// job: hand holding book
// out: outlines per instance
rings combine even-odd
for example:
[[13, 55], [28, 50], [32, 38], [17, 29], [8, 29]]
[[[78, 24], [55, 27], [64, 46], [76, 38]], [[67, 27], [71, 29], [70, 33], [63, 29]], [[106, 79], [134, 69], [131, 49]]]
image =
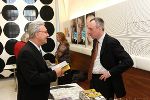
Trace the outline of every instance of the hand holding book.
[[54, 66], [53, 65], [51, 69], [54, 70], [57, 68], [61, 68], [62, 70], [62, 72], [64, 72], [70, 69], [70, 68], [69, 64], [65, 61], [62, 62]]

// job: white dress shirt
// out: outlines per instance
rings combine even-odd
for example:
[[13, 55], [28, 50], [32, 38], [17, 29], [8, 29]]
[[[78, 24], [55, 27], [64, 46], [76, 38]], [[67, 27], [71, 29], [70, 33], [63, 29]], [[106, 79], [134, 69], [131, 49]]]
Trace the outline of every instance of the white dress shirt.
[[104, 33], [100, 39], [97, 41], [99, 41], [98, 46], [98, 50], [96, 58], [94, 62], [92, 73], [95, 74], [100, 74], [101, 71], [106, 71], [106, 70], [102, 65], [100, 61], [100, 54], [103, 41], [104, 38], [106, 33]]

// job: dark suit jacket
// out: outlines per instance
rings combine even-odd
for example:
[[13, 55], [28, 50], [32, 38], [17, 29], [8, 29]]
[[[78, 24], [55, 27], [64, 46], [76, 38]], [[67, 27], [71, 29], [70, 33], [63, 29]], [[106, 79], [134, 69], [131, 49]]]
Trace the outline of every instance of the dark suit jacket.
[[18, 95], [17, 100], [48, 100], [48, 98], [50, 91], [50, 82], [55, 81], [57, 77], [56, 72], [49, 69], [48, 68], [41, 54], [37, 48], [30, 42], [27, 42], [26, 44], [20, 52], [20, 53], [17, 60], [17, 70], [18, 88]]
[[[122, 77], [122, 73], [130, 67], [134, 66], [133, 65], [133, 61], [130, 56], [124, 49], [121, 45], [119, 41], [116, 39], [112, 37], [107, 34], [106, 34], [103, 41], [101, 49], [100, 57], [100, 61], [103, 67], [109, 71], [111, 75], [111, 81], [110, 81], [113, 87], [114, 93], [115, 93], [117, 97], [121, 97], [125, 95], [126, 94], [124, 86]], [[93, 43], [93, 49], [95, 46], [95, 39]], [[92, 51], [93, 52], [94, 48]]]

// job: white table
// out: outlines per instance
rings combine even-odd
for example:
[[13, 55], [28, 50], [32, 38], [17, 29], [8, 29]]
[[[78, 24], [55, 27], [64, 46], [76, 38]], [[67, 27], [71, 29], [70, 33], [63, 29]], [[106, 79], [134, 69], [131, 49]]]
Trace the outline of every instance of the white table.
[[[81, 91], [85, 90], [84, 89], [80, 87], [77, 83], [71, 83], [73, 84], [60, 85], [56, 86], [52, 86], [50, 92], [53, 96], [53, 99], [47, 99], [50, 100], [80, 100], [79, 97], [80, 90]], [[102, 95], [101, 98], [95, 100], [105, 100], [105, 99]]]
[[[71, 100], [79, 100], [79, 92], [84, 90], [77, 84], [75, 83], [71, 83], [73, 84], [69, 84], [56, 86], [51, 87], [50, 93], [53, 95], [54, 99], [55, 100], [59, 100], [60, 99], [67, 98], [71, 97]], [[53, 99], [48, 99], [51, 100]], [[67, 100], [65, 99], [64, 100]]]

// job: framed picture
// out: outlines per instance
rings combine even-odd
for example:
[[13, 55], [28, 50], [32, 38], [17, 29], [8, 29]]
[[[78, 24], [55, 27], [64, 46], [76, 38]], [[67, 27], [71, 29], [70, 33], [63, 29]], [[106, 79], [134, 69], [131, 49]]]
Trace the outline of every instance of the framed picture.
[[82, 17], [78, 17], [76, 21], [77, 21], [77, 44], [85, 45], [86, 40], [86, 36], [85, 23], [85, 16], [80, 16]]
[[76, 19], [72, 19], [70, 23], [70, 32], [71, 34], [70, 33], [71, 37], [71, 43], [76, 44], [77, 44], [77, 19], [75, 18]]
[[[93, 40], [87, 31], [87, 27], [86, 29], [86, 35], [87, 45], [88, 47], [92, 47], [93, 41]], [[86, 27], [87, 25], [87, 23], [92, 19], [95, 17], [95, 12], [91, 12], [91, 13], [86, 14]]]

